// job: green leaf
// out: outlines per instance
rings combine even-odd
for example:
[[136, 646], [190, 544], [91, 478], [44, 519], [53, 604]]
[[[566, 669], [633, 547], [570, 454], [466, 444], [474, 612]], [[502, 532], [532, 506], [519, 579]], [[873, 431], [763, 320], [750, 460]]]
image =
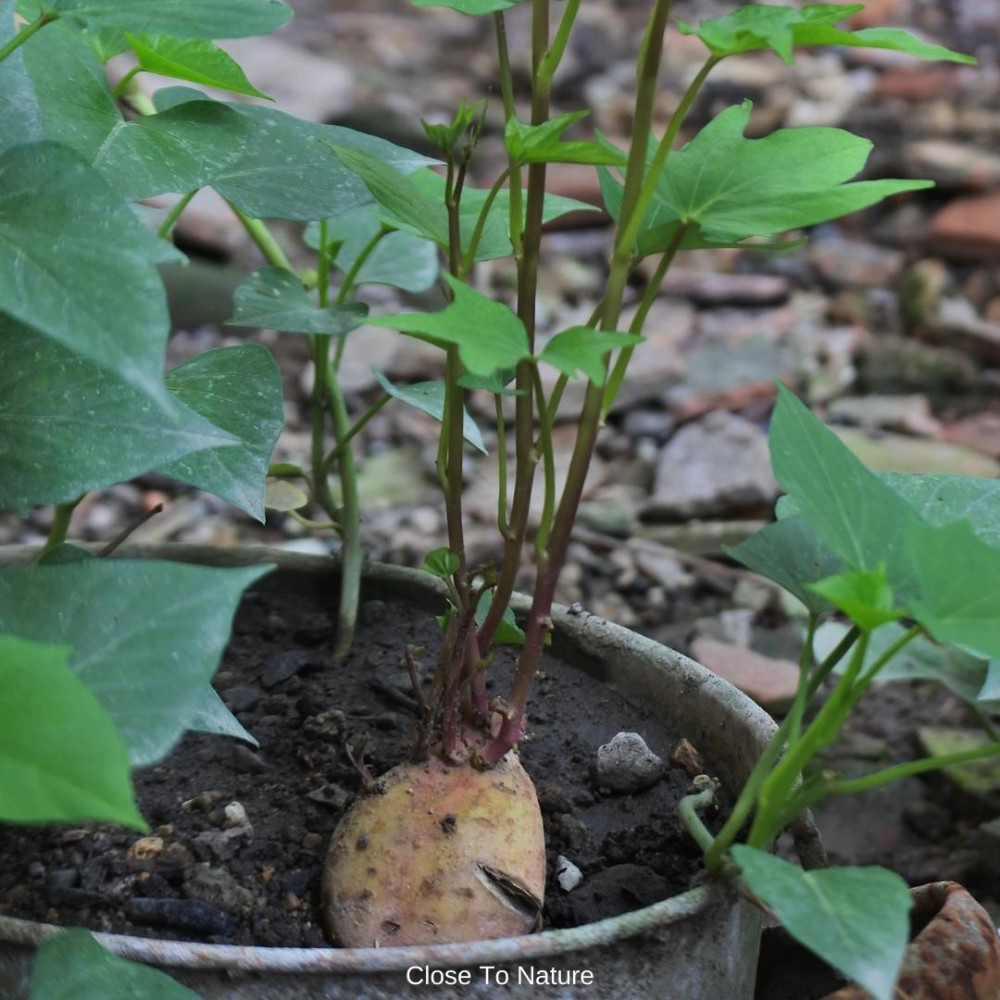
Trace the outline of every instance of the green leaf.
[[[373, 367], [372, 371], [376, 379], [385, 392], [397, 399], [426, 413], [438, 421], [443, 421], [444, 408], [445, 386], [443, 382], [424, 382], [401, 386], [394, 385], [383, 372]], [[483, 454], [488, 454], [480, 430], [466, 409], [463, 416], [463, 435], [466, 441]]]
[[234, 38], [268, 34], [285, 24], [292, 16], [292, 10], [281, 0], [156, 0], [155, 4], [146, 0], [45, 0], [45, 9], [83, 23], [88, 27], [117, 27], [135, 32], [164, 33], [185, 37], [210, 38]]
[[481, 15], [509, 9], [522, 0], [411, 0], [414, 6], [419, 8], [446, 7], [468, 15]]
[[1000, 603], [1000, 550], [987, 544], [975, 534], [968, 521], [960, 521], [940, 527], [933, 527], [914, 518], [907, 528], [905, 540], [911, 550], [919, 592], [912, 605], [913, 615], [939, 642], [955, 644], [988, 658], [1000, 657], [1000, 617], [996, 614]]
[[158, 467], [160, 473], [213, 493], [260, 521], [264, 521], [264, 483], [271, 454], [284, 425], [283, 389], [280, 371], [266, 348], [256, 343], [205, 351], [172, 370], [166, 377], [167, 387], [177, 399], [213, 424], [237, 438], [241, 443], [202, 450]]
[[163, 387], [164, 405], [91, 361], [75, 356], [70, 350], [27, 327], [0, 317], [0, 458], [4, 471], [0, 479], [0, 509], [24, 512], [33, 505], [71, 501], [89, 490], [104, 488], [196, 452], [235, 444], [237, 439], [179, 402]]
[[911, 558], [905, 537], [909, 525], [920, 522], [910, 506], [858, 460], [841, 441], [786, 388], [779, 384], [777, 404], [771, 419], [770, 450], [775, 477], [794, 502], [811, 529], [830, 550], [845, 561], [849, 569], [875, 570], [884, 562], [889, 581], [899, 600], [909, 600], [915, 585]]
[[10, 635], [0, 635], [0, 703], [3, 723], [0, 727], [0, 821], [24, 823], [101, 820], [143, 829], [147, 828], [134, 803], [127, 749], [108, 714], [68, 665], [69, 647], [30, 642]]
[[38, 565], [60, 565], [83, 562], [96, 558], [90, 551], [68, 542], [62, 542], [42, 553], [38, 560]]
[[563, 134], [573, 123], [588, 115], [589, 111], [579, 111], [558, 116], [542, 124], [534, 126], [523, 123], [515, 117], [509, 118], [505, 130], [505, 143], [512, 158], [520, 164], [549, 163], [611, 164], [623, 167], [628, 161], [627, 156], [612, 146], [593, 141], [560, 141]]
[[376, 201], [390, 213], [391, 218], [412, 231], [414, 235], [430, 240], [442, 246], [448, 246], [448, 231], [442, 205], [425, 197], [409, 177], [388, 163], [366, 151], [339, 147], [328, 143], [330, 149], [343, 165], [361, 178]]
[[448, 579], [458, 571], [460, 563], [457, 555], [444, 546], [431, 551], [424, 559], [421, 569], [436, 577], [443, 579]]
[[309, 503], [309, 495], [296, 485], [284, 479], [269, 477], [266, 482], [264, 504], [267, 509], [282, 512], [301, 509]]
[[356, 303], [322, 308], [315, 304], [296, 275], [285, 268], [269, 265], [254, 273], [234, 293], [234, 317], [226, 323], [233, 325], [266, 328], [286, 332], [341, 336], [360, 326], [367, 314], [367, 305]]
[[716, 58], [761, 49], [772, 49], [789, 65], [794, 61], [793, 49], [798, 46], [823, 46], [828, 45], [881, 48], [902, 52], [921, 58], [974, 64], [973, 58], [921, 40], [904, 30], [892, 28], [865, 29], [855, 32], [835, 28], [836, 23], [863, 9], [865, 4], [834, 4], [820, 3], [806, 5], [800, 10], [792, 7], [762, 4], [749, 4], [720, 17], [703, 21], [696, 27], [679, 21], [678, 27], [682, 33], [699, 37]]
[[830, 603], [811, 588], [810, 584], [843, 571], [845, 563], [827, 548], [800, 515], [785, 518], [767, 526], [736, 547], [725, 547], [726, 553], [753, 571], [777, 583], [796, 597], [815, 615], [832, 610]]
[[579, 371], [598, 386], [603, 386], [607, 376], [606, 356], [614, 349], [635, 345], [643, 341], [643, 336], [611, 331], [604, 331], [582, 326], [574, 326], [562, 331], [551, 338], [546, 344], [539, 358], [571, 378]]
[[[3, 115], [0, 119], [0, 151], [11, 145], [27, 143], [41, 139], [41, 125], [32, 85], [23, 64], [23, 49], [17, 49], [0, 63], [0, 94], [4, 95]], [[5, 45], [16, 35], [14, 15], [17, 0], [0, 0], [0, 48]]]
[[395, 329], [438, 345], [453, 344], [458, 346], [460, 358], [467, 369], [475, 375], [488, 375], [498, 370], [512, 367], [530, 354], [527, 336], [523, 323], [506, 305], [488, 298], [452, 276], [444, 274], [454, 294], [454, 300], [442, 311], [430, 314], [419, 313], [374, 317], [367, 321], [372, 325]]
[[485, 100], [479, 101], [468, 107], [463, 96], [459, 107], [449, 124], [430, 123], [421, 118], [421, 124], [428, 139], [440, 149], [447, 153], [453, 150], [459, 142], [472, 128], [477, 119], [483, 114], [486, 104]]
[[237, 62], [227, 53], [209, 40], [178, 38], [172, 35], [136, 35], [126, 32], [126, 37], [142, 70], [250, 96], [271, 99], [252, 85]]
[[255, 747], [259, 747], [259, 743], [235, 717], [213, 687], [204, 689], [197, 709], [188, 720], [188, 728], [193, 731], [226, 736], [241, 740]]
[[[494, 646], [506, 645], [519, 647], [524, 645], [525, 637], [524, 631], [517, 625], [513, 610], [508, 606], [505, 610], [494, 634], [493, 641]], [[484, 624], [491, 608], [494, 595], [493, 590], [486, 590], [480, 595], [475, 614], [476, 625], [480, 627]], [[550, 640], [550, 633], [546, 638], [546, 645]]]
[[0, 310], [113, 373], [169, 410], [161, 369], [168, 325], [165, 291], [153, 264], [164, 259], [165, 244], [149, 232], [105, 180], [71, 151], [50, 142], [15, 147], [0, 155]]
[[162, 971], [116, 957], [100, 946], [90, 932], [82, 929], [70, 929], [46, 938], [39, 947], [35, 958], [31, 986], [30, 1000], [198, 1000], [197, 994], [179, 984]]
[[[31, 79], [40, 114], [41, 137], [73, 148], [129, 201], [169, 192], [181, 193], [206, 185], [214, 176], [238, 161], [255, 135], [250, 122], [224, 104], [205, 100], [126, 121], [109, 87], [106, 70], [85, 36], [56, 24], [46, 28], [24, 48], [25, 67]], [[20, 141], [16, 136], [10, 137], [0, 124], [0, 144]], [[58, 75], [50, 72], [53, 65], [61, 67]], [[66, 101], [67, 92], [74, 95], [74, 101]], [[161, 240], [164, 251], [170, 245]]]
[[[356, 284], [385, 284], [412, 292], [420, 292], [430, 288], [436, 280], [439, 268], [439, 256], [437, 246], [432, 242], [402, 231], [388, 233], [382, 237], [363, 263], [355, 278]], [[327, 221], [328, 239], [342, 243], [335, 260], [338, 269], [345, 273], [351, 269], [366, 246], [378, 233], [382, 226], [375, 206], [365, 204]], [[304, 240], [311, 247], [319, 249], [319, 224], [313, 221], [306, 229]]]
[[[476, 261], [490, 260], [509, 256], [512, 252], [509, 230], [510, 210], [510, 192], [506, 188], [499, 191], [490, 209], [475, 256]], [[489, 189], [467, 186], [463, 188], [459, 212], [460, 228], [463, 248], [468, 247], [479, 216], [489, 194]], [[431, 170], [420, 170], [410, 177], [424, 198], [439, 205], [443, 220], [447, 220], [444, 206], [445, 178]], [[570, 212], [594, 212], [598, 210], [595, 206], [573, 199], [546, 194], [543, 209], [543, 222], [547, 223]]]
[[851, 570], [831, 576], [809, 585], [810, 589], [824, 598], [847, 615], [864, 631], [869, 632], [902, 616], [906, 610], [896, 608], [892, 588], [886, 578], [884, 565], [874, 570]]
[[[250, 217], [273, 218], [307, 222], [336, 215], [370, 200], [371, 196], [361, 179], [331, 156], [329, 144], [371, 154], [405, 173], [436, 161], [382, 139], [339, 126], [307, 122], [271, 108], [226, 102], [223, 106], [241, 118], [249, 135], [240, 142], [236, 160], [225, 159], [207, 182]], [[154, 102], [160, 111], [209, 100], [203, 93], [187, 87], [164, 88], [154, 95]], [[206, 143], [202, 151], [207, 156], [212, 150]]]
[[[955, 695], [970, 705], [975, 705], [979, 699], [991, 665], [986, 661], [954, 646], [942, 646], [921, 635], [909, 641], [878, 673], [878, 682], [907, 681], [930, 681], [942, 684]], [[898, 622], [891, 622], [873, 633], [869, 640], [863, 669], [866, 670], [908, 630]], [[834, 649], [848, 631], [848, 626], [840, 622], [824, 622], [817, 631], [814, 647], [817, 657], [821, 660]], [[847, 665], [843, 662], [833, 669], [839, 673]]]
[[840, 129], [817, 127], [781, 129], [754, 141], [742, 135], [749, 121], [752, 104], [748, 101], [720, 112], [690, 143], [671, 155], [657, 183], [656, 198], [643, 226], [647, 229], [678, 222], [697, 227], [704, 238], [719, 243], [735, 242], [754, 236], [766, 237], [819, 223], [865, 208], [895, 193], [932, 187], [932, 182], [915, 180], [881, 180], [846, 183], [863, 168], [873, 144]]
[[905, 500], [922, 519], [932, 525], [939, 526], [966, 518], [978, 536], [991, 546], [1000, 547], [1000, 480], [954, 475], [925, 475], [885, 473], [879, 476], [892, 490]]
[[[217, 697], [209, 685], [229, 636], [232, 618], [242, 591], [269, 570], [268, 566], [220, 569], [158, 561], [94, 560], [73, 565], [19, 567], [0, 572], [0, 630], [29, 640], [69, 644], [73, 649], [69, 665], [111, 716], [128, 747], [133, 766], [149, 765], [166, 755], [184, 730], [216, 711]], [[81, 600], [87, 595], [99, 595], [99, 600]]]
[[892, 1000], [894, 986], [909, 938], [909, 911], [912, 905], [908, 886], [898, 874], [882, 868], [836, 868], [805, 871], [765, 852], [741, 845], [731, 850], [748, 886], [776, 915], [791, 936], [850, 979], [857, 982], [877, 1000]]
[[512, 367], [498, 370], [486, 376], [473, 375], [467, 372], [461, 375], [457, 380], [457, 384], [463, 388], [470, 389], [481, 389], [497, 395], [514, 396], [523, 395], [526, 390], [509, 389], [509, 384], [516, 378], [516, 368]]

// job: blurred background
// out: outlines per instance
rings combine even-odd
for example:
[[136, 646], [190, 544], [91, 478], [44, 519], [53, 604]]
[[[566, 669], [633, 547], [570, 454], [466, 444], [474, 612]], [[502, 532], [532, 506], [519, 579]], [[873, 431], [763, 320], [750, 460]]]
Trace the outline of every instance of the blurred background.
[[[721, 545], [739, 543], [769, 519], [779, 489], [770, 474], [765, 434], [778, 378], [796, 389], [866, 463], [877, 469], [997, 477], [1000, 467], [1000, 24], [996, 0], [872, 0], [852, 26], [897, 25], [979, 58], [978, 67], [929, 63], [878, 50], [802, 51], [791, 69], [770, 53], [728, 58], [714, 72], [692, 111], [693, 128], [747, 97], [754, 103], [750, 135], [807, 124], [847, 128], [875, 142], [866, 177], [930, 177], [937, 185], [812, 231], [808, 243], [790, 252], [696, 251], [680, 255], [649, 317], [647, 333], [599, 445], [559, 597], [686, 651], [733, 680], [778, 715], [791, 698], [803, 628], [797, 609], [772, 586], [726, 560]], [[400, 0], [290, 0], [296, 19], [272, 37], [223, 43], [281, 111], [374, 133], [431, 154], [418, 120], [447, 121], [462, 99], [490, 98], [488, 125], [474, 164], [475, 181], [487, 185], [501, 171], [505, 156], [490, 23], [445, 10], [416, 10]], [[936, 775], [828, 806], [820, 818], [835, 861], [888, 862], [914, 884], [946, 876], [964, 881], [1000, 917], [1000, 774], [986, 792], [972, 796]], [[285, 378], [288, 423], [274, 460], [302, 462], [308, 453], [308, 371], [305, 338], [225, 327], [234, 288], [263, 261], [223, 203], [206, 191], [182, 215], [176, 237], [192, 262], [165, 272], [176, 329], [170, 343], [170, 366], [207, 348], [256, 338], [275, 351]], [[366, 549], [372, 558], [413, 565], [445, 538], [435, 474], [436, 424], [395, 403], [381, 410], [358, 438]], [[84, 499], [73, 520], [76, 538], [104, 540], [160, 502], [166, 509], [139, 529], [134, 540], [269, 544], [311, 552], [335, 551], [336, 540], [275, 514], [260, 526], [215, 498], [149, 475]], [[554, 112], [593, 109], [587, 123], [623, 145], [629, 135], [635, 57], [648, 7], [645, 0], [586, 0], [553, 96]], [[920, 726], [969, 721], [961, 704], [936, 685], [882, 684], [830, 755], [830, 764], [848, 772], [918, 753]], [[538, 326], [544, 335], [586, 320], [603, 287], [611, 231], [606, 216], [595, 211], [566, 217], [544, 237]], [[376, 363], [397, 383], [441, 377], [443, 355], [389, 331], [365, 327], [351, 335], [342, 372], [352, 412], [361, 413], [382, 394], [370, 369]], [[470, 454], [466, 501], [472, 559], [500, 556], [494, 526], [496, 458]], [[669, 30], [657, 119], [659, 131], [704, 57], [701, 42]], [[597, 175], [589, 166], [554, 166], [549, 171], [551, 191], [600, 205]], [[529, 59], [528, 4], [507, 12], [515, 75], [524, 97]], [[0, 515], [0, 543], [43, 540], [52, 511], [40, 508], [25, 522]], [[403, 302], [392, 288], [371, 285], [362, 292], [375, 311], [438, 306], [432, 293]], [[482, 264], [474, 279], [481, 289], [511, 300], [512, 263]], [[714, 0], [676, 0], [675, 16], [694, 22], [729, 9]], [[297, 226], [275, 229], [295, 266], [314, 266]], [[491, 401], [472, 398], [470, 405], [495, 453]], [[560, 459], [567, 460], [576, 426], [570, 421], [555, 429]]]

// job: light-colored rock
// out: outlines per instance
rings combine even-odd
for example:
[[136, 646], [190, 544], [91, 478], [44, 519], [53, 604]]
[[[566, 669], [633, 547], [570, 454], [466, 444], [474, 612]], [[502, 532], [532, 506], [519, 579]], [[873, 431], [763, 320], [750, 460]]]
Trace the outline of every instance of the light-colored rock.
[[691, 651], [694, 659], [742, 691], [767, 710], [775, 714], [780, 714], [787, 711], [795, 697], [799, 678], [799, 670], [796, 664], [787, 660], [772, 659], [746, 648], [707, 638], [694, 640]]
[[905, 162], [913, 176], [934, 180], [939, 186], [987, 189], [1000, 185], [1000, 156], [967, 144], [945, 139], [924, 139], [909, 143], [904, 147], [901, 162]]
[[933, 417], [928, 399], [924, 396], [911, 394], [896, 396], [883, 396], [843, 397], [832, 402], [828, 409], [828, 417], [835, 422], [846, 423], [866, 428], [878, 428], [897, 431], [917, 437], [935, 437], [941, 432], [941, 423]]
[[807, 253], [808, 259], [824, 278], [836, 285], [863, 288], [888, 288], [892, 286], [902, 270], [905, 258], [902, 251], [882, 247], [870, 242], [847, 238], [837, 235], [829, 235], [810, 242]]
[[598, 748], [592, 763], [592, 776], [596, 785], [621, 793], [631, 793], [650, 787], [658, 782], [663, 775], [666, 765], [660, 757], [651, 751], [641, 736], [633, 732], [620, 732], [607, 743]]
[[992, 478], [1000, 476], [1000, 463], [985, 455], [962, 446], [943, 441], [921, 440], [890, 433], [883, 433], [875, 436], [854, 428], [833, 428], [838, 436], [865, 465], [876, 471], [912, 473], [937, 473]]
[[557, 859], [556, 870], [556, 877], [557, 881], [564, 892], [569, 893], [579, 885], [583, 879], [583, 873], [573, 862], [564, 856], [560, 855]]
[[777, 497], [778, 487], [771, 472], [766, 436], [759, 427], [739, 416], [721, 411], [714, 411], [695, 423], [690, 424], [679, 430], [661, 452], [653, 494], [643, 514], [650, 519], [672, 520], [723, 515], [768, 506]]
[[749, 647], [752, 637], [755, 612], [751, 609], [742, 607], [724, 610], [718, 614], [697, 619], [694, 624], [694, 631], [696, 639], [710, 639], [744, 648]]
[[1000, 414], [983, 412], [949, 424], [944, 429], [945, 440], [982, 453], [996, 459], [1000, 459]]

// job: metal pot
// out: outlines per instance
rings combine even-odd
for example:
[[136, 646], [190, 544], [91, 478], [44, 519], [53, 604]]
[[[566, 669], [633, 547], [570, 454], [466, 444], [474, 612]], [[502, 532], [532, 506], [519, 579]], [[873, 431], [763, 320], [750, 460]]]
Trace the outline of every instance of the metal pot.
[[[311, 949], [212, 945], [96, 933], [99, 942], [116, 955], [162, 967], [206, 1000], [313, 1000], [317, 998], [488, 997], [616, 998], [661, 996], [687, 1000], [752, 999], [761, 925], [761, 912], [728, 886], [707, 884], [638, 911], [576, 928], [467, 944], [375, 949]], [[768, 715], [734, 687], [675, 651], [594, 616], [555, 609], [554, 653], [612, 686], [630, 700], [657, 707], [667, 725], [686, 735], [712, 764], [712, 771], [730, 791], [739, 788], [776, 727]], [[266, 549], [166, 545], [123, 547], [118, 558], [162, 558], [222, 566], [270, 563], [302, 584], [335, 590], [338, 566], [334, 559]], [[0, 995], [8, 1000], [27, 1000], [34, 947], [57, 927], [0, 916]], [[365, 569], [364, 595], [441, 609], [441, 582], [422, 572], [374, 563]], [[799, 823], [797, 842], [805, 864], [818, 863], [823, 851], [809, 817]], [[0, 567], [28, 561], [36, 550], [13, 546], [0, 552]], [[515, 613], [527, 611], [527, 599], [515, 599]]]

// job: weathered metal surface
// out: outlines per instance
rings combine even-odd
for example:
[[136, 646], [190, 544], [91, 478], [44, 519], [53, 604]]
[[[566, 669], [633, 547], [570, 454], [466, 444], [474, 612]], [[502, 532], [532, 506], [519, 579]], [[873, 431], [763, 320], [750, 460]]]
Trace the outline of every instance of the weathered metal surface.
[[[936, 882], [911, 890], [915, 902], [910, 921], [920, 929], [907, 948], [893, 1000], [1000, 1000], [1000, 936], [987, 912], [963, 887], [953, 882]], [[870, 995], [855, 983], [827, 996], [824, 1000], [870, 1000]]]
[[[372, 949], [312, 949], [221, 946], [99, 934], [100, 942], [117, 955], [163, 967], [206, 1000], [377, 1000], [406, 997], [465, 998], [475, 997], [588, 998], [670, 997], [679, 1000], [751, 1000], [760, 932], [760, 913], [743, 898], [718, 886], [704, 886], [638, 911], [577, 928], [468, 944]], [[775, 728], [771, 718], [737, 690], [691, 660], [659, 644], [593, 616], [555, 610], [555, 654], [610, 684], [631, 700], [656, 706], [666, 723], [684, 734], [712, 763], [713, 772], [732, 790], [742, 783]], [[119, 558], [163, 558], [218, 565], [275, 564], [291, 586], [335, 587], [337, 564], [331, 559], [260, 548], [169, 546], [123, 547]], [[0, 917], [0, 998], [26, 1000], [34, 946], [57, 928]], [[396, 598], [431, 607], [441, 602], [444, 592], [427, 573], [374, 564], [366, 570], [365, 595]], [[423, 969], [468, 970], [468, 981], [428, 984]], [[16, 546], [0, 552], [0, 566], [29, 561], [35, 550]], [[800, 825], [798, 842], [818, 857], [818, 836], [808, 821]], [[514, 611], [527, 610], [523, 598]]]

